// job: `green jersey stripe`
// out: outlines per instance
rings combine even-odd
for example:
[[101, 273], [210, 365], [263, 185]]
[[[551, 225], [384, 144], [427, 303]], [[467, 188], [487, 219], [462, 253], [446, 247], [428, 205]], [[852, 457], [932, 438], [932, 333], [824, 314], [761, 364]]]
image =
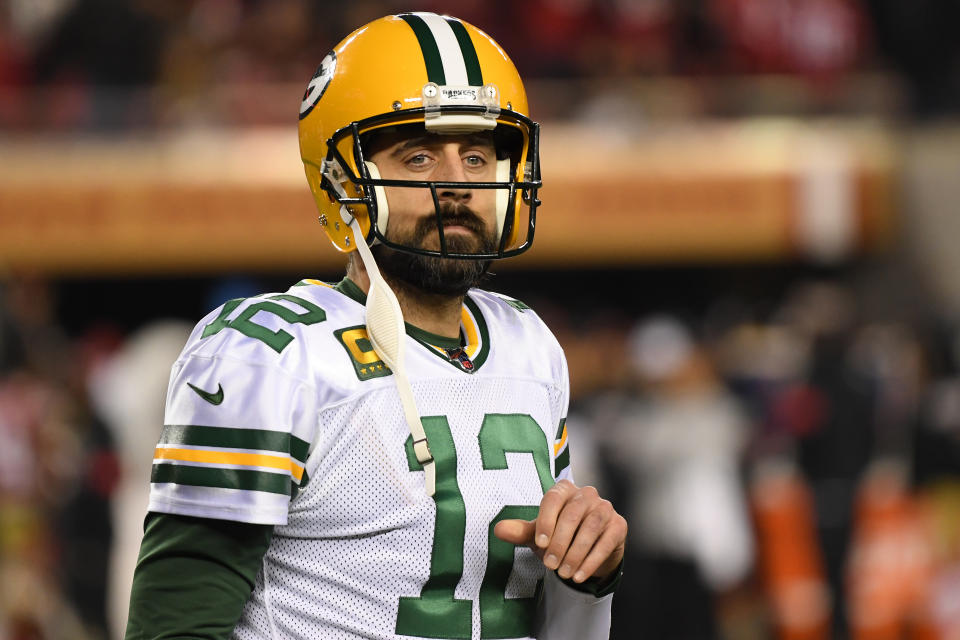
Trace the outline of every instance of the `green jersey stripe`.
[[246, 429], [193, 425], [165, 425], [158, 444], [177, 445], [187, 445], [271, 451], [288, 453], [301, 464], [305, 463], [309, 450], [309, 443], [285, 432], [256, 429]]
[[201, 467], [186, 465], [160, 463], [153, 466], [151, 477], [151, 483], [173, 483], [182, 485], [257, 491], [286, 495], [291, 494], [291, 481], [289, 475], [248, 470]]
[[565, 425], [566, 418], [562, 418], [559, 423], [559, 425], [556, 433], [555, 440], [558, 441], [562, 438]]
[[417, 38], [423, 55], [427, 73], [428, 81], [441, 85], [446, 85], [443, 63], [437, 43], [430, 29], [424, 20], [418, 15], [406, 13], [398, 16], [410, 26]]
[[476, 50], [468, 33], [462, 22], [454, 18], [446, 17], [446, 21], [450, 26], [454, 34], [459, 45], [466, 69], [469, 84], [473, 86], [483, 86], [482, 72]]
[[560, 474], [570, 465], [569, 454], [569, 447], [565, 447], [563, 451], [556, 457], [554, 468], [555, 470], [554, 477], [559, 478]]

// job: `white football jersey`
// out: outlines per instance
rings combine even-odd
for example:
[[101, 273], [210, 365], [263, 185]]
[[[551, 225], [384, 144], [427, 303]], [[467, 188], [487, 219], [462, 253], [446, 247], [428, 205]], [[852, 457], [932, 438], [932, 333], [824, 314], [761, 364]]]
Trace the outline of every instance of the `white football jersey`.
[[234, 635], [238, 638], [527, 638], [535, 636], [544, 576], [544, 566], [529, 549], [502, 542], [492, 534], [494, 524], [504, 518], [533, 519], [545, 489], [570, 474], [564, 421], [568, 402], [568, 374], [561, 347], [536, 314], [517, 300], [474, 289], [465, 297], [459, 341], [433, 336], [408, 325], [405, 364], [436, 465], [436, 494], [428, 497], [391, 371], [376, 355], [365, 332], [363, 293], [347, 279], [334, 287], [308, 279], [284, 293], [230, 301], [199, 322], [172, 371], [166, 405], [165, 426], [155, 454], [150, 501], [151, 511], [276, 525], [254, 589]]

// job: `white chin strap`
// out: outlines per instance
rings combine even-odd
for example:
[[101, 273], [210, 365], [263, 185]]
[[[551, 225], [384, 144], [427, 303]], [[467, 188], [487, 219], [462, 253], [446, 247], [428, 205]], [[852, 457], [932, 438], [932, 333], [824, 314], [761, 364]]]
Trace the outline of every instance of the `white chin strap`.
[[[389, 208], [384, 187], [380, 186], [373, 187], [377, 205], [377, 228], [380, 233], [385, 236], [389, 217]], [[497, 229], [497, 238], [498, 243], [501, 237], [506, 217], [509, 200], [509, 189], [496, 189], [495, 198]], [[510, 171], [510, 159], [504, 159], [496, 161], [496, 169], [495, 182], [511, 182]], [[381, 178], [377, 165], [370, 161], [364, 161], [372, 180]]]
[[356, 218], [351, 216], [345, 207], [341, 207], [341, 216], [348, 220], [356, 241], [356, 246], [366, 270], [370, 283], [366, 304], [366, 325], [369, 339], [378, 356], [392, 371], [408, 427], [412, 436], [414, 453], [425, 472], [425, 488], [427, 495], [431, 497], [435, 494], [436, 478], [435, 464], [417, 408], [410, 383], [405, 371], [404, 358], [406, 336], [403, 315], [395, 294], [382, 277]]

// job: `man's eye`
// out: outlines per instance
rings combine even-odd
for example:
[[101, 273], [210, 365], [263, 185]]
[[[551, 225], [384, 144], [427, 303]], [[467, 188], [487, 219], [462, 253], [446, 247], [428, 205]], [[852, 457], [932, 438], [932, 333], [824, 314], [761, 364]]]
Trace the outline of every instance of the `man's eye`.
[[408, 159], [406, 163], [416, 166], [421, 166], [428, 162], [429, 158], [426, 154], [416, 154]]
[[465, 162], [468, 166], [475, 167], [480, 167], [484, 165], [486, 161], [482, 156], [476, 155], [470, 155], [465, 158]]

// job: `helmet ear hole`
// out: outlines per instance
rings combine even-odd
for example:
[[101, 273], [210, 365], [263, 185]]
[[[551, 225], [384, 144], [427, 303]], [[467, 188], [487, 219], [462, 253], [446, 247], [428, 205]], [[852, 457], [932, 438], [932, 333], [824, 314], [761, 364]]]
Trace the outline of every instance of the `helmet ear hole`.
[[[388, 203], [384, 187], [377, 185], [373, 187], [373, 197], [376, 204], [377, 216], [377, 229], [381, 235], [386, 236], [389, 213]], [[364, 163], [370, 175], [371, 179], [377, 180], [381, 178], [378, 168], [372, 161], [365, 161]]]
[[307, 180], [316, 199], [318, 205], [321, 205], [322, 198], [332, 204], [337, 202], [336, 198], [328, 178], [321, 173], [317, 168], [311, 165], [306, 165], [306, 172]]

